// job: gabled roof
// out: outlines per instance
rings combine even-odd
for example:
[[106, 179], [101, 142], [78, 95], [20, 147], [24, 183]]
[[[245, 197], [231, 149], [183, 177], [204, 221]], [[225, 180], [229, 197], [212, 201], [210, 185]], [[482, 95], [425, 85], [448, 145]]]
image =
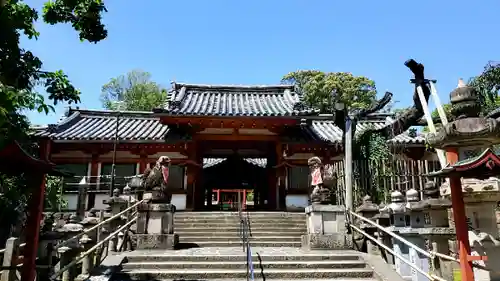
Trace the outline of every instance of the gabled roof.
[[[117, 116], [119, 116], [119, 127], [118, 136], [121, 142], [164, 142], [170, 139], [186, 138], [190, 137], [170, 128], [166, 125], [161, 124], [159, 119], [153, 112], [122, 112], [98, 110], [90, 110], [70, 109], [65, 117], [61, 119], [59, 123], [41, 128], [34, 128], [34, 136], [45, 137], [58, 141], [89, 141], [98, 142], [114, 140], [117, 122]], [[283, 136], [283, 141], [294, 142], [327, 142], [333, 144], [342, 144], [342, 131], [330, 120], [324, 118], [315, 120], [314, 117], [309, 117], [310, 122], [303, 126], [290, 127]], [[359, 121], [356, 128], [357, 135], [364, 130], [380, 128], [393, 120], [387, 119], [387, 115], [372, 115], [368, 120]], [[424, 145], [426, 136], [418, 133], [416, 137], [412, 137], [406, 132], [388, 141], [395, 144], [413, 144]]]
[[316, 114], [318, 111], [314, 109], [307, 109], [301, 104], [299, 95], [295, 93], [293, 85], [251, 86], [229, 85], [207, 85], [193, 84], [173, 83], [167, 104], [164, 109], [155, 109], [155, 112], [171, 115], [182, 116], [216, 116], [220, 117], [225, 116], [257, 116], [265, 117], [298, 116]]
[[57, 140], [106, 141], [113, 140], [115, 136], [117, 125], [117, 117], [118, 115], [118, 136], [121, 141], [165, 141], [165, 137], [169, 130], [167, 126], [160, 123], [158, 118], [154, 117], [151, 112], [123, 112], [109, 111], [91, 110], [69, 109], [66, 117], [61, 120], [58, 124], [50, 125], [43, 129], [36, 129], [34, 135], [40, 137], [46, 137]]

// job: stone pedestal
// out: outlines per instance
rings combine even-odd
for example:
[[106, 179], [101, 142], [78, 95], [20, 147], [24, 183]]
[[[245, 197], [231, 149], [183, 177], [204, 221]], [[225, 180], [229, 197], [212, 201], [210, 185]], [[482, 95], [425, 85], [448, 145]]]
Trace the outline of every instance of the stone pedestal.
[[331, 205], [314, 204], [307, 207], [305, 211], [307, 219], [307, 224], [308, 234], [302, 236], [302, 247], [308, 249], [352, 249], [353, 245], [351, 236], [347, 234], [347, 230], [345, 224], [345, 209], [343, 206]]
[[175, 205], [164, 203], [156, 203], [146, 202], [148, 203], [143, 203], [138, 206], [137, 233], [136, 235], [137, 239], [137, 249], [174, 249], [178, 243], [179, 239], [178, 235], [174, 233], [174, 221]]

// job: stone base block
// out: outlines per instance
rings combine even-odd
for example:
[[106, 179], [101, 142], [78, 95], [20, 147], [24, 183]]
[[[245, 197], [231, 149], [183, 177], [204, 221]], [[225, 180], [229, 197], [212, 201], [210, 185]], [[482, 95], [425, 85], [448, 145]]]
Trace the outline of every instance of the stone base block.
[[179, 234], [136, 234], [137, 238], [137, 249], [142, 250], [160, 249], [164, 249], [173, 250], [177, 245], [179, 241]]
[[327, 250], [342, 250], [353, 249], [353, 245], [352, 236], [347, 234], [341, 233], [337, 233], [333, 234], [312, 234], [302, 235], [301, 239], [302, 244], [302, 248], [309, 250], [318, 250], [322, 249]]

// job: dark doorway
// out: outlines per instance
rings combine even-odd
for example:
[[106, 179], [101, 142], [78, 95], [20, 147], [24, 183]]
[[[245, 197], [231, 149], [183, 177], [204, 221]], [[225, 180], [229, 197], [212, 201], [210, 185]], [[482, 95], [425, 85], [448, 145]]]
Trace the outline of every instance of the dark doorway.
[[266, 159], [243, 158], [235, 156], [227, 158], [220, 158], [217, 160], [210, 160], [213, 164], [203, 169], [203, 183], [205, 194], [205, 207], [209, 210], [237, 210], [239, 201], [241, 201], [244, 209], [249, 210], [259, 210], [264, 208], [259, 204], [258, 195], [267, 189], [267, 178]]

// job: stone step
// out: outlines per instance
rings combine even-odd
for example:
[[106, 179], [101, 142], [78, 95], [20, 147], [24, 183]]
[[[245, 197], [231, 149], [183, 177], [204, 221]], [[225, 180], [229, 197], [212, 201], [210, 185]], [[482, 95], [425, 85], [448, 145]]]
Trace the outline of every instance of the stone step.
[[[200, 269], [204, 268], [211, 269], [246, 269], [246, 261], [226, 261], [222, 262], [218, 261], [213, 262], [203, 261], [196, 261], [181, 263], [177, 261], [147, 262], [137, 262], [125, 263], [122, 268], [126, 270], [141, 269]], [[324, 260], [320, 261], [266, 261], [254, 263], [254, 271], [260, 270], [261, 266], [265, 269], [284, 268], [296, 269], [297, 268], [315, 268], [319, 269], [328, 268], [365, 268], [366, 266], [365, 262], [358, 260], [351, 261]]]
[[[183, 269], [161, 270], [136, 269], [130, 270], [123, 270], [116, 275], [117, 280], [128, 277], [134, 280], [138, 280], [177, 279], [203, 279], [226, 278], [231, 279], [238, 278], [246, 278], [247, 273], [245, 269], [210, 269], [205, 268], [201, 269]], [[304, 279], [341, 278], [374, 278], [373, 270], [365, 268], [351, 268], [347, 269], [339, 268], [331, 268], [329, 269], [267, 269], [262, 275], [260, 270], [254, 270], [254, 278], [279, 279]]]
[[[238, 227], [240, 223], [226, 223], [222, 222], [214, 223], [203, 223], [181, 222], [174, 222], [174, 226], [175, 228], [180, 227], [208, 227], [206, 228], [212, 227], [216, 228], [221, 227], [232, 227], [230, 226]], [[267, 227], [271, 226], [276, 228], [289, 227], [306, 227], [306, 223], [284, 222], [274, 222], [272, 223], [251, 223], [250, 226], [252, 229], [257, 228], [263, 227]]]
[[[239, 213], [236, 211], [208, 211], [204, 212], [188, 211], [179, 211], [174, 214], [179, 217], [186, 216], [239, 216]], [[247, 216], [247, 213], [249, 217], [256, 216], [274, 216], [278, 217], [289, 216], [305, 216], [305, 212], [267, 212], [263, 211], [259, 212], [255, 212], [249, 211], [250, 212], [243, 211], [241, 215]]]
[[[199, 241], [211, 241], [218, 242], [218, 241], [225, 242], [223, 241], [230, 242], [238, 242], [242, 239], [238, 236], [229, 236], [227, 235], [225, 236], [212, 237], [208, 236], [179, 236], [179, 241], [182, 243], [189, 243]], [[301, 236], [254, 236], [250, 238], [250, 242], [258, 242], [262, 241], [271, 242], [275, 241], [278, 242], [301, 242]]]
[[[238, 219], [234, 219], [212, 218], [202, 218], [204, 219], [198, 218], [176, 218], [175, 220], [174, 218], [174, 223], [183, 223], [181, 222], [190, 223], [238, 223], [241, 221]], [[257, 223], [265, 223], [286, 222], [301, 223], [305, 224], [306, 222], [305, 218], [262, 218], [258, 219], [250, 219], [250, 224]]]
[[[204, 233], [223, 232], [237, 232], [241, 229], [237, 226], [214, 227], [200, 226], [184, 226], [174, 225], [174, 229], [176, 233], [179, 232], [200, 232]], [[274, 233], [278, 232], [282, 233], [295, 232], [306, 232], [307, 230], [306, 226], [284, 227], [267, 226], [259, 227], [255, 227], [251, 226], [252, 234], [256, 231], [269, 232], [274, 232]]]
[[[127, 254], [126, 260], [129, 262], [153, 262], [176, 261], [174, 262], [197, 261], [207, 262], [246, 261], [247, 256], [240, 247], [232, 249], [193, 249], [170, 252], [149, 250], [151, 251], [134, 251]], [[331, 261], [363, 261], [357, 253], [346, 251], [341, 251], [334, 253], [302, 253], [297, 249], [288, 249], [284, 248], [278, 249], [270, 249], [274, 254], [262, 253], [262, 249], [254, 248], [252, 258], [255, 264], [259, 259], [256, 253], [260, 251], [260, 259], [263, 261], [322, 261], [326, 260]]]
[[[242, 245], [241, 239], [234, 240], [228, 241], [213, 241], [209, 240], [209, 241], [204, 240], [200, 241], [194, 241], [186, 242], [181, 237], [179, 243], [193, 244], [199, 247], [241, 247]], [[270, 241], [261, 240], [257, 241], [251, 241], [251, 246], [254, 247], [297, 247], [297, 248], [302, 246], [300, 240], [294, 241], [285, 242], [281, 241]]]
[[[215, 230], [214, 232], [206, 232], [205, 228], [203, 232], [197, 231], [180, 231], [177, 229], [175, 229], [175, 233], [181, 237], [187, 237], [198, 236], [202, 235], [206, 237], [230, 236], [235, 236], [233, 235], [239, 236], [240, 234], [239, 230], [229, 231], [219, 231]], [[280, 231], [281, 232], [271, 231], [256, 231], [252, 230], [251, 233], [253, 237], [268, 236], [297, 236], [299, 237], [307, 233], [305, 229], [302, 231], [290, 231], [286, 232]]]
[[[333, 279], [306, 279], [309, 281], [379, 281], [378, 279], [374, 278], [337, 278]], [[249, 281], [245, 278], [241, 279], [233, 278], [228, 278], [226, 279], [210, 279], [210, 281]], [[150, 279], [140, 280], [142, 281], [181, 281], [183, 280], [173, 279], [162, 279], [158, 280]], [[301, 279], [299, 279], [270, 279], [273, 281], [297, 281]], [[130, 281], [126, 276], [125, 278], [127, 279], [112, 279], [115, 281]], [[205, 279], [198, 279], [194, 278], [196, 279], [191, 279], [188, 281], [208, 281]]]

